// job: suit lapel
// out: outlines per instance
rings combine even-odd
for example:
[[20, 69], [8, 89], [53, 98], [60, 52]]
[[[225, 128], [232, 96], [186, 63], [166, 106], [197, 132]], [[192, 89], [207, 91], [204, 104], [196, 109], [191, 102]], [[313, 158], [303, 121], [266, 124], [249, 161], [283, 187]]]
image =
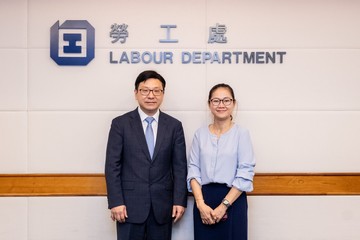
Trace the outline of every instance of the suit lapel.
[[150, 155], [146, 141], [145, 135], [143, 129], [142, 123], [137, 109], [135, 109], [130, 116], [131, 119], [130, 124], [131, 127], [134, 133], [135, 137], [139, 142], [134, 144], [139, 144], [141, 148], [147, 157], [150, 162], [151, 160], [151, 159]]
[[168, 128], [168, 124], [166, 116], [160, 111], [159, 118], [157, 134], [156, 142], [154, 150], [153, 159], [155, 159], [159, 151], [161, 145], [165, 137], [167, 126]]

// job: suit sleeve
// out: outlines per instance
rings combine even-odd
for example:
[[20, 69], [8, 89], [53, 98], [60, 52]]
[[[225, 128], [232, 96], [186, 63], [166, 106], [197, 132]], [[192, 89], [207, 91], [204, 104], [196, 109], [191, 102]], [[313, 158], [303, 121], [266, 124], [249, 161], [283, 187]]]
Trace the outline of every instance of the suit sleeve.
[[174, 205], [179, 205], [185, 207], [187, 206], [187, 187], [186, 183], [187, 171], [186, 148], [183, 128], [181, 123], [177, 124], [175, 132], [175, 138], [172, 157], [173, 159], [173, 166], [172, 168], [174, 184]]
[[120, 125], [115, 118], [112, 122], [111, 127], [109, 134], [106, 152], [105, 173], [107, 192], [108, 204], [108, 208], [110, 209], [117, 206], [124, 205], [124, 200], [122, 190], [121, 175], [122, 163], [123, 141], [122, 131], [121, 130]]

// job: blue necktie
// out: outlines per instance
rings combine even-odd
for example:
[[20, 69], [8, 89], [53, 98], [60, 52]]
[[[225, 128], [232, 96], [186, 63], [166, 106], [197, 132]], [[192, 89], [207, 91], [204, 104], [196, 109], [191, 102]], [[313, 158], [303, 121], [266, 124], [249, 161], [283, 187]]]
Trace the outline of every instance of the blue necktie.
[[153, 130], [151, 125], [152, 123], [155, 119], [152, 117], [147, 117], [145, 120], [148, 124], [146, 128], [145, 135], [147, 143], [151, 158], [152, 158], [154, 150], [154, 135]]

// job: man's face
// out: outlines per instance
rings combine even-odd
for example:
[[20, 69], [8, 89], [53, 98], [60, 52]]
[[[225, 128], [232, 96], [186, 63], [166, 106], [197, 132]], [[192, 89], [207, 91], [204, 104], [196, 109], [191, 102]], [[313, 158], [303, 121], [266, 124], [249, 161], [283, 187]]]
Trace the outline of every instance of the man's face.
[[144, 113], [145, 113], [150, 116], [154, 115], [159, 108], [163, 100], [164, 94], [162, 84], [160, 80], [154, 78], [150, 78], [140, 83], [138, 89], [134, 91], [136, 100], [138, 101], [140, 107]]

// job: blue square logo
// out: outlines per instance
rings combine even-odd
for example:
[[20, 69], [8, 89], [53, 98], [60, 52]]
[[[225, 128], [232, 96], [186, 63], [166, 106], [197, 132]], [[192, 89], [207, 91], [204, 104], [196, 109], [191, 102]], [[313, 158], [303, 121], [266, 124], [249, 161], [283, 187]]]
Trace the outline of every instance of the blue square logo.
[[59, 27], [59, 20], [51, 27], [50, 34], [50, 55], [53, 60], [59, 65], [76, 66], [82, 66], [86, 65], [94, 58], [95, 54], [95, 30], [93, 26], [89, 24], [87, 20], [67, 20]]

